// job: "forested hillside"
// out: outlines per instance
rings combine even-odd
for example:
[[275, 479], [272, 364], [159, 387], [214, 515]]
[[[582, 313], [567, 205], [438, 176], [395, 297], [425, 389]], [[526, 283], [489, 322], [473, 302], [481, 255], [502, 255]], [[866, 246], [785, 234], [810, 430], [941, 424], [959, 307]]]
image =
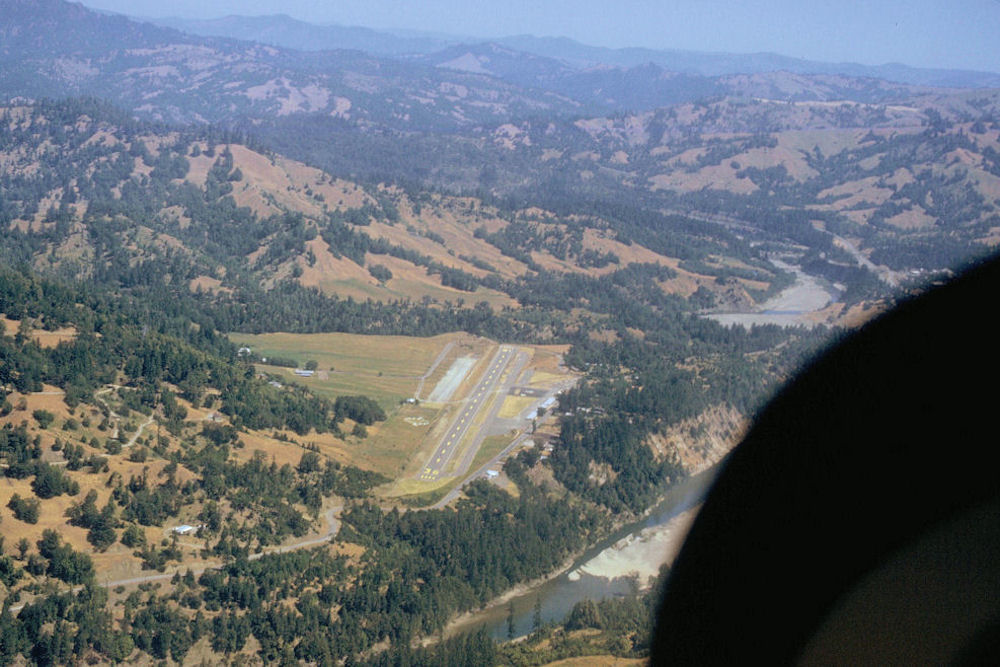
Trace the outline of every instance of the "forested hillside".
[[[219, 37], [198, 37], [57, 1], [0, 0], [0, 618], [0, 664], [118, 663], [529, 664], [596, 651], [645, 657], [652, 601], [636, 589], [620, 600], [578, 604], [562, 628], [540, 627], [527, 642], [500, 647], [484, 633], [447, 639], [450, 623], [518, 586], [549, 576], [624, 523], [638, 520], [674, 483], [718, 459], [771, 393], [831, 338], [996, 246], [1000, 236], [1000, 99], [996, 90], [927, 88], [835, 73], [752, 72], [711, 76], [648, 65], [590, 68], [492, 43], [400, 58], [349, 51], [304, 51]], [[811, 283], [828, 300], [799, 319], [815, 327], [723, 326], [710, 317], [757, 314], [793, 284]], [[477, 430], [462, 472], [436, 485], [415, 478], [462, 416]], [[486, 392], [492, 413], [460, 412]], [[447, 397], [434, 399], [431, 384], [454, 382]]]
[[[20, 536], [7, 563], [8, 602], [21, 612], [4, 616], [4, 655], [58, 660], [88, 652], [102, 660], [122, 659], [136, 651], [180, 660], [201, 636], [200, 650], [216, 655], [241, 651], [251, 633], [260, 643], [259, 656], [357, 655], [386, 640], [399, 649], [518, 582], [542, 575], [621, 519], [641, 511], [665, 485], [685, 474], [675, 455], [650, 448], [647, 437], [715, 405], [730, 404], [745, 412], [822, 338], [822, 332], [727, 329], [697, 316], [700, 300], [731, 281], [766, 295], [785, 280], [748, 243], [719, 226], [706, 236], [690, 218], [657, 216], [673, 235], [648, 222], [511, 207], [501, 202], [338, 180], [261, 149], [245, 139], [202, 129], [184, 132], [137, 123], [97, 102], [81, 100], [4, 109], [0, 149], [5, 265], [0, 303], [10, 329], [2, 341], [6, 476], [17, 488], [4, 521]], [[506, 474], [520, 488], [517, 500], [489, 485], [472, 485], [458, 508], [396, 515], [369, 503], [348, 504], [335, 547], [293, 556], [266, 556], [251, 567], [285, 582], [274, 593], [220, 593], [246, 587], [245, 556], [322, 531], [323, 509], [365, 495], [386, 478], [344, 465], [309, 443], [345, 437], [363, 399], [333, 402], [258, 376], [222, 334], [228, 331], [354, 331], [419, 335], [462, 329], [504, 340], [572, 343], [566, 362], [586, 373], [587, 381], [562, 399], [562, 446], [548, 464], [529, 452], [507, 462]], [[105, 593], [93, 588], [94, 576], [132, 558], [151, 570], [182, 565], [199, 571], [221, 561], [234, 569], [176, 580], [160, 594], [124, 600], [133, 612], [122, 619], [106, 615]], [[422, 273], [416, 284], [455, 296], [352, 300], [329, 257], [391, 290], [400, 272]], [[39, 598], [42, 575], [89, 586], [81, 593]], [[266, 629], [292, 598], [319, 607], [295, 612], [278, 635]], [[154, 536], [184, 520], [198, 527], [197, 543]], [[280, 573], [294, 558], [314, 563], [294, 579]], [[58, 634], [28, 623], [37, 616], [58, 621]], [[305, 592], [320, 581], [325, 592], [313, 601]], [[47, 527], [63, 524], [67, 535], [61, 542]], [[697, 261], [717, 263], [712, 270], [683, 267]], [[319, 623], [336, 606], [339, 620]], [[388, 581], [392, 595], [374, 595]], [[90, 623], [103, 630], [81, 635]]]
[[[280, 120], [258, 131], [280, 150], [339, 174], [414, 182], [458, 192], [487, 193], [521, 205], [534, 205], [556, 211], [588, 210], [630, 221], [647, 219], [651, 212], [673, 211], [729, 223], [731, 228], [791, 238], [815, 250], [834, 253], [847, 246], [824, 232], [841, 236], [877, 264], [894, 271], [939, 269], [991, 247], [998, 227], [998, 100], [995, 90], [930, 93], [904, 98], [893, 104], [826, 103], [736, 98], [710, 99], [644, 113], [572, 121], [532, 120], [486, 128], [471, 136], [425, 135], [387, 139], [338, 132], [319, 116], [295, 125]], [[845, 255], [836, 259], [837, 264], [858, 264]]]
[[[757, 299], [773, 292], [788, 280], [744, 239], [720, 226], [705, 226], [691, 219], [652, 212], [634, 216], [583, 202], [557, 211], [378, 184], [360, 184], [334, 178], [228, 135], [200, 129], [183, 132], [136, 123], [97, 102], [83, 101], [3, 109], [0, 136], [4, 254], [10, 264], [24, 263], [53, 275], [135, 290], [188, 286], [192, 298], [212, 304], [217, 326], [227, 330], [254, 321], [253, 330], [338, 330], [431, 334], [456, 328], [505, 337], [562, 339], [581, 325], [615, 328], [641, 325], [628, 321], [600, 323], [613, 304], [602, 297], [635, 284], [654, 308], [674, 297], [725, 295], [732, 280]], [[577, 318], [552, 317], [552, 307], [582, 309]], [[293, 305], [325, 301], [331, 306], [320, 310]]]

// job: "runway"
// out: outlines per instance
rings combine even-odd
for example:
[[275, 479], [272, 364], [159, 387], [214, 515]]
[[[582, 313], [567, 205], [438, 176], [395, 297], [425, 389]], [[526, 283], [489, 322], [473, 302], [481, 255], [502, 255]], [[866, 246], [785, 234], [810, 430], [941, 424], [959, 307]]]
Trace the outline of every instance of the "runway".
[[503, 373], [512, 359], [517, 355], [516, 347], [504, 345], [497, 351], [480, 381], [464, 402], [446, 433], [418, 476], [421, 481], [435, 481], [441, 478], [445, 468], [452, 458], [470, 429], [477, 416], [484, 406], [489, 403], [490, 395], [497, 386]]

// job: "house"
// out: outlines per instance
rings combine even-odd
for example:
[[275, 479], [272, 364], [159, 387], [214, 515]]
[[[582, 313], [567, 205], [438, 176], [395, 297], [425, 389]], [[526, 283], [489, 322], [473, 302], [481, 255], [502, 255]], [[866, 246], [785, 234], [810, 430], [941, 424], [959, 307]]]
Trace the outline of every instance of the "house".
[[189, 535], [194, 533], [197, 531], [197, 527], [186, 524], [183, 524], [172, 529], [173, 532], [179, 535]]
[[494, 478], [498, 477], [499, 473], [497, 470], [490, 469], [486, 471], [486, 474], [488, 478]]

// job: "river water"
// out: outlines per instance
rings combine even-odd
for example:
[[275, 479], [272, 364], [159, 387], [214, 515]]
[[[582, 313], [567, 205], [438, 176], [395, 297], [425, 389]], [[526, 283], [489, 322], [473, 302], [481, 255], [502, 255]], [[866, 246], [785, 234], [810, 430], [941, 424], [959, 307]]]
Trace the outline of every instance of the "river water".
[[661, 564], [674, 554], [666, 545], [660, 549], [664, 537], [681, 528], [676, 525], [679, 517], [700, 503], [717, 469], [713, 468], [682, 481], [671, 488], [643, 519], [622, 527], [583, 554], [566, 570], [554, 578], [540, 584], [502, 604], [476, 613], [457, 624], [452, 630], [461, 633], [473, 631], [485, 626], [495, 639], [507, 640], [509, 607], [513, 605], [515, 637], [533, 632], [535, 606], [540, 602], [542, 622], [562, 622], [576, 603], [588, 599], [596, 600], [628, 594], [632, 585], [629, 576], [604, 576], [615, 571], [625, 575], [630, 571], [645, 573], [655, 573]]
[[748, 327], [754, 324], [775, 324], [783, 326], [801, 326], [812, 327], [815, 323], [809, 316], [816, 311], [821, 310], [838, 298], [841, 292], [825, 281], [802, 271], [800, 267], [789, 264], [777, 259], [770, 259], [771, 263], [780, 269], [791, 272], [795, 275], [795, 283], [773, 297], [753, 312], [713, 313], [704, 316], [725, 325], [740, 325]]
[[[472, 614], [452, 627], [453, 632], [470, 632], [485, 626], [494, 638], [500, 640], [508, 638], [508, 615], [513, 607], [514, 638], [534, 631], [535, 607], [540, 604], [541, 622], [563, 622], [576, 603], [588, 599], [596, 600], [629, 594], [635, 580], [628, 574], [637, 572], [641, 586], [657, 572], [661, 564], [672, 559], [687, 528], [717, 471], [717, 465], [672, 487], [642, 520], [624, 526], [580, 556], [570, 567], [555, 577], [513, 597], [509, 601]], [[787, 326], [813, 326], [808, 315], [826, 307], [840, 295], [838, 289], [790, 264], [772, 259], [776, 267], [795, 273], [796, 282], [751, 313], [719, 313], [706, 316], [728, 325], [777, 324]]]

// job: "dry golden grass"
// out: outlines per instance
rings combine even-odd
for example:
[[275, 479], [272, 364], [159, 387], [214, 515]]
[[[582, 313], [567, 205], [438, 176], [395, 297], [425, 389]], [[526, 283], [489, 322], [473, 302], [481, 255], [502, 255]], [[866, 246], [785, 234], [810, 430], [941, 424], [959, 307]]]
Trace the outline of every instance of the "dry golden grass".
[[366, 266], [380, 265], [389, 269], [394, 276], [384, 286], [380, 285], [370, 292], [369, 297], [382, 301], [405, 299], [413, 301], [420, 301], [426, 297], [438, 302], [463, 302], [468, 307], [472, 307], [481, 301], [487, 301], [495, 310], [506, 306], [518, 308], [518, 302], [508, 296], [497, 291], [480, 287], [474, 292], [467, 292], [442, 285], [440, 275], [429, 275], [424, 267], [415, 265], [408, 261], [386, 255], [382, 256], [368, 254], [366, 258]]
[[302, 436], [289, 432], [280, 432], [288, 441], [273, 438], [269, 433], [251, 431], [246, 433], [241, 433], [239, 438], [244, 444], [244, 448], [233, 448], [233, 454], [236, 459], [242, 461], [248, 461], [258, 452], [262, 452], [268, 461], [273, 461], [279, 466], [286, 464], [294, 466], [298, 464], [303, 454], [307, 451], [303, 445], [318, 445], [319, 452], [340, 461], [345, 461], [343, 455], [338, 456], [332, 441], [336, 439], [330, 434], [320, 434], [312, 433]]
[[669, 189], [687, 192], [698, 191], [707, 188], [726, 190], [739, 194], [750, 194], [759, 189], [750, 179], [737, 177], [737, 170], [732, 167], [729, 160], [722, 164], [705, 167], [692, 174], [687, 173], [682, 170], [671, 170], [665, 173], [652, 176], [650, 182], [653, 189]]
[[189, 284], [189, 289], [193, 292], [199, 291], [214, 293], [221, 291], [226, 292], [231, 292], [231, 288], [223, 288], [220, 280], [216, 278], [208, 276], [200, 276], [191, 280]]
[[498, 417], [507, 419], [514, 418], [518, 416], [532, 404], [537, 400], [533, 397], [529, 397], [507, 396], [504, 400], [498, 413]]
[[534, 353], [531, 361], [530, 368], [543, 371], [564, 371], [563, 360], [564, 355], [568, 353], [572, 346], [568, 344], [560, 345], [537, 345], [533, 347]]
[[844, 150], [854, 148], [860, 143], [860, 139], [867, 135], [867, 131], [852, 129], [839, 129], [828, 128], [821, 130], [788, 130], [777, 134], [779, 145], [790, 150], [812, 152], [817, 146], [824, 155], [834, 155]]
[[937, 222], [936, 218], [927, 214], [923, 208], [916, 205], [890, 218], [885, 219], [886, 223], [902, 229], [910, 230], [931, 228], [935, 226]]
[[1000, 177], [980, 169], [970, 170], [970, 174], [977, 185], [979, 190], [985, 197], [995, 199], [1000, 199]]
[[546, 387], [551, 386], [555, 383], [566, 379], [566, 373], [553, 373], [539, 370], [534, 372], [531, 376], [529, 383], [530, 386], [535, 387]]
[[[187, 156], [189, 168], [186, 178], [187, 181], [199, 187], [204, 187], [207, 180], [208, 173], [219, 156], [209, 157], [203, 153], [197, 157]], [[201, 143], [202, 150], [206, 147], [204, 143]]]
[[499, 435], [497, 436], [489, 436], [484, 439], [470, 466], [470, 472], [476, 471], [488, 461], [499, 453], [511, 443], [513, 439], [511, 435]]
[[[110, 455], [102, 448], [111, 431], [100, 432], [96, 426], [101, 420], [100, 410], [84, 404], [71, 411], [64, 403], [61, 392], [53, 386], [43, 386], [44, 393], [24, 395], [14, 393], [8, 397], [16, 408], [0, 421], [0, 425], [26, 423], [31, 438], [40, 437], [43, 460], [59, 466], [65, 459], [51, 447], [57, 438], [66, 443], [83, 446], [85, 460], [95, 453], [106, 459], [108, 470], [95, 472], [88, 466], [72, 471], [64, 469], [66, 475], [80, 485], [80, 492], [74, 496], [62, 495], [40, 501], [39, 521], [35, 524], [28, 524], [14, 518], [6, 507], [14, 492], [26, 498], [34, 497], [30, 479], [0, 478], [0, 514], [3, 518], [3, 533], [10, 549], [23, 537], [33, 546], [45, 529], [54, 529], [75, 549], [91, 555], [100, 581], [135, 577], [142, 573], [140, 560], [127, 548], [117, 542], [103, 552], [96, 552], [86, 539], [87, 530], [66, 524], [66, 511], [92, 491], [97, 494], [97, 506], [102, 507], [108, 502], [111, 492], [108, 479], [118, 478], [126, 482], [132, 477], [146, 477], [154, 486], [167, 479], [164, 470], [169, 463], [149, 450], [146, 462], [128, 461], [129, 448], [116, 455]], [[304, 450], [302, 446], [274, 439], [263, 433], [251, 432], [239, 434], [246, 447], [233, 449], [235, 459], [247, 460], [257, 451], [279, 464], [297, 464]], [[143, 527], [148, 544], [156, 544], [169, 537], [171, 526], [196, 522], [198, 505], [182, 508], [180, 516], [168, 520], [162, 527]], [[313, 434], [299, 441], [310, 445], [317, 441], [320, 452], [343, 462], [350, 462], [345, 444], [329, 434], [319, 435]], [[203, 544], [195, 538], [185, 538], [181, 540], [185, 567], [196, 567], [208, 564], [198, 553]], [[40, 409], [48, 410], [56, 416], [49, 429], [41, 430], [31, 412]], [[192, 408], [186, 401], [179, 401], [189, 410], [188, 419], [196, 427], [212, 411]], [[144, 430], [136, 446], [147, 448], [158, 431], [152, 426]], [[195, 474], [182, 465], [175, 471], [175, 478], [181, 485], [195, 478]], [[75, 430], [65, 430], [62, 425], [71, 415], [81, 424]], [[126, 420], [137, 425], [145, 421], [145, 416], [135, 413]], [[95, 436], [102, 445], [96, 448], [88, 444]]]
[[329, 246], [322, 238], [318, 237], [306, 244], [316, 257], [316, 261], [311, 267], [303, 258], [299, 262], [303, 272], [298, 281], [305, 286], [314, 286], [329, 294], [336, 294], [343, 297], [349, 296], [360, 299], [372, 298], [378, 300], [379, 292], [378, 281], [363, 267], [344, 257], [335, 257], [330, 251]]
[[827, 197], [844, 197], [824, 206], [837, 210], [849, 209], [863, 203], [870, 205], [880, 206], [894, 194], [893, 189], [877, 187], [878, 178], [871, 177], [833, 186], [820, 192], [817, 198], [821, 199]]
[[[317, 287], [326, 293], [363, 300], [368, 299], [385, 302], [403, 299], [419, 301], [426, 297], [438, 302], [464, 302], [470, 307], [484, 300], [496, 309], [506, 306], [517, 307], [517, 302], [504, 294], [483, 288], [471, 293], [443, 286], [439, 275], [429, 275], [425, 267], [418, 266], [409, 261], [387, 255], [367, 255], [363, 267], [345, 257], [336, 257], [330, 252], [328, 244], [321, 238], [316, 238], [307, 244], [317, 259], [310, 267], [303, 257], [296, 260], [303, 272], [298, 281], [303, 285]], [[385, 225], [392, 233], [393, 243], [407, 247], [416, 246], [421, 253], [428, 254], [425, 246], [432, 241], [400, 231], [395, 227]], [[438, 261], [477, 275], [486, 273], [446, 254], [447, 261], [437, 256]], [[382, 265], [392, 272], [393, 278], [383, 284], [374, 278], [367, 269], [373, 265]]]
[[[294, 210], [314, 218], [324, 215], [326, 210], [359, 207], [371, 200], [358, 185], [344, 181], [331, 179], [321, 171], [281, 157], [272, 159], [239, 145], [230, 145], [235, 168], [239, 168], [243, 175], [243, 179], [234, 183], [233, 196], [238, 205], [248, 207], [260, 216], [279, 214], [284, 210]], [[192, 165], [188, 177], [190, 181], [204, 183], [205, 175], [216, 158], [201, 157], [189, 159]], [[217, 156], [224, 146], [215, 146]]]
[[881, 314], [886, 311], [886, 306], [882, 304], [873, 305], [866, 303], [854, 305], [844, 313], [842, 313], [836, 321], [836, 325], [852, 328], [856, 328], [861, 326], [866, 322]]
[[407, 404], [400, 407], [387, 421], [369, 428], [369, 437], [351, 448], [352, 461], [359, 466], [374, 470], [393, 478], [400, 477], [418, 469], [425, 457], [417, 455], [433, 439], [430, 435], [438, 431], [443, 424], [447, 422], [448, 413], [435, 408]]
[[[108, 455], [103, 449], [91, 447], [88, 443], [95, 436], [103, 443], [110, 434], [91, 427], [67, 431], [60, 427], [71, 415], [81, 421], [88, 417], [93, 425], [100, 421], [100, 412], [90, 406], [80, 406], [71, 413], [55, 387], [45, 386], [46, 394], [10, 395], [11, 402], [16, 406], [24, 399], [25, 409], [14, 411], [0, 422], [16, 424], [27, 422], [30, 437], [40, 436], [43, 453], [42, 460], [58, 465], [64, 460], [61, 452], [52, 451], [55, 438], [76, 445], [83, 445], [85, 459], [94, 454], [106, 457], [108, 472], [93, 472], [86, 466], [76, 471], [64, 470], [66, 475], [80, 485], [80, 492], [74, 496], [62, 495], [40, 501], [39, 521], [35, 524], [27, 524], [9, 516], [4, 519], [4, 533], [10, 546], [23, 538], [33, 545], [47, 528], [55, 530], [75, 549], [91, 554], [100, 578], [118, 578], [134, 576], [140, 572], [139, 562], [126, 547], [117, 542], [104, 552], [96, 552], [86, 539], [87, 530], [66, 524], [65, 514], [71, 506], [80, 502], [91, 491], [97, 493], [97, 505], [102, 508], [110, 497], [111, 489], [106, 482], [112, 476], [118, 476], [124, 481], [145, 475], [156, 484], [168, 462], [151, 456], [146, 462], [132, 462], [127, 459], [128, 450], [117, 456]], [[0, 506], [5, 514], [7, 504], [14, 492], [26, 498], [35, 497], [30, 485], [32, 479], [16, 480], [7, 477], [0, 479]], [[41, 430], [30, 414], [39, 408], [53, 412], [55, 419], [49, 429]], [[148, 543], [159, 543], [163, 536], [163, 528], [145, 528]], [[176, 478], [182, 483], [192, 477], [192, 473], [179, 466]], [[137, 416], [132, 421], [141, 421]]]
[[399, 479], [384, 492], [384, 497], [389, 498], [405, 498], [409, 496], [416, 496], [430, 494], [436, 491], [440, 491], [453, 485], [456, 481], [454, 477], [442, 477], [434, 481], [426, 482], [411, 478], [407, 478]]
[[[39, 344], [42, 348], [51, 348], [56, 346], [61, 342], [74, 340], [78, 332], [72, 327], [66, 327], [51, 331], [47, 331], [43, 329], [33, 328], [30, 334], [30, 338]], [[8, 318], [6, 315], [0, 315], [0, 324], [2, 324], [4, 334], [8, 336], [13, 336], [18, 332], [21, 321]]]

